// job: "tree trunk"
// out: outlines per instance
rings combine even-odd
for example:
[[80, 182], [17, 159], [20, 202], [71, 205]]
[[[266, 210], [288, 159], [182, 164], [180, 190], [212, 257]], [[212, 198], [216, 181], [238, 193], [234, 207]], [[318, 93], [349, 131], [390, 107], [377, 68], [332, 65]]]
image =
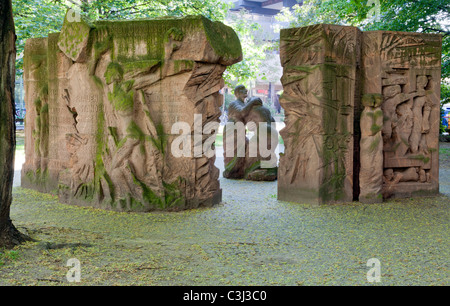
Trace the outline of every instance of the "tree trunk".
[[15, 228], [10, 219], [10, 209], [12, 198], [12, 189], [14, 170], [15, 130], [14, 114], [15, 114], [14, 94], [15, 76], [15, 59], [16, 55], [15, 44], [15, 32], [12, 11], [11, 0], [0, 0], [0, 247], [11, 248], [27, 239]]

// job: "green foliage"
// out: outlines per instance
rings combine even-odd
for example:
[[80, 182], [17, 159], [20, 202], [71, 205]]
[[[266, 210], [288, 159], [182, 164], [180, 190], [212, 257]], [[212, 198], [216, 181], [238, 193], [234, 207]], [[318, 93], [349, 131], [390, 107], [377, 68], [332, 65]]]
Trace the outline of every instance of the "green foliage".
[[92, 20], [107, 20], [130, 19], [153, 17], [172, 16], [203, 15], [212, 20], [223, 20], [228, 9], [228, 5], [219, 0], [210, 0], [206, 1], [196, 0], [155, 0], [151, 1], [139, 0], [95, 0], [93, 1], [83, 1], [82, 5], [75, 8], [80, 10], [88, 17]]
[[50, 33], [59, 31], [62, 26], [66, 10], [66, 9], [63, 5], [57, 4], [51, 0], [12, 0], [15, 28], [17, 37], [16, 46], [17, 51], [16, 66], [17, 75], [22, 75], [23, 71], [23, 53], [26, 39], [30, 38], [45, 37]]
[[443, 56], [442, 77], [447, 79], [450, 75], [450, 26], [444, 22], [450, 18], [450, 2], [447, 0], [380, 0], [379, 14], [379, 18], [367, 18], [378, 9], [374, 5], [369, 6], [367, 0], [305, 0], [302, 6], [295, 5], [293, 11], [285, 9], [277, 16], [277, 20], [290, 22], [290, 26], [305, 26], [320, 23], [326, 23], [357, 26], [366, 31], [371, 30], [401, 31], [410, 32], [439, 33], [443, 34]]
[[299, 27], [312, 25], [316, 24], [325, 23], [333, 24], [337, 23], [339, 24], [341, 20], [337, 17], [337, 13], [334, 11], [322, 9], [322, 2], [327, 2], [320, 0], [305, 0], [302, 5], [296, 5], [291, 9], [287, 8], [283, 8], [279, 14], [276, 17], [277, 20], [283, 22], [288, 22], [291, 27]]
[[1, 267], [7, 263], [5, 262], [11, 261], [15, 261], [19, 259], [20, 257], [19, 252], [15, 250], [7, 250], [0, 252], [0, 267]]
[[[18, 37], [17, 44], [18, 57], [16, 67], [18, 76], [23, 74], [23, 60], [22, 55], [26, 39], [40, 37], [47, 37], [48, 33], [57, 32], [61, 30], [66, 10], [72, 8], [91, 20], [110, 20], [173, 16], [202, 15], [213, 21], [224, 21], [230, 5], [219, 0], [160, 0], [150, 1], [140, 0], [136, 1], [126, 0], [103, 0], [81, 1], [81, 6], [70, 1], [52, 0], [14, 0], [13, 3], [16, 31]], [[242, 11], [238, 16], [231, 16], [230, 26], [236, 31], [240, 39], [243, 53], [243, 60], [227, 69], [224, 75], [227, 85], [233, 87], [238, 83], [247, 84], [257, 78], [263, 80], [276, 81], [280, 78], [280, 68], [270, 66], [263, 69], [270, 55], [267, 51], [276, 46], [272, 42], [268, 42], [263, 39], [264, 34], [257, 23], [251, 21], [245, 17], [246, 11]], [[109, 47], [107, 39], [104, 46], [94, 46], [97, 58]], [[218, 39], [213, 27], [205, 29], [209, 32], [209, 39]], [[226, 46], [229, 50], [239, 51], [237, 47]], [[92, 67], [95, 68], [95, 60]], [[271, 77], [277, 80], [270, 80]]]
[[380, 5], [378, 9], [376, 5], [368, 5], [370, 1], [364, 0], [305, 0], [302, 6], [296, 5], [292, 11], [285, 9], [276, 17], [279, 21], [289, 22], [291, 27], [298, 27], [321, 23], [348, 25], [356, 26], [366, 31], [376, 30], [433, 33], [438, 33], [443, 35], [442, 58], [442, 73], [441, 100], [442, 104], [450, 103], [450, 93], [449, 84], [444, 80], [450, 78], [450, 25], [448, 21], [450, 18], [450, 1], [446, 0], [379, 0]]
[[[441, 117], [444, 113], [443, 106], [446, 104], [450, 103], [450, 84], [444, 80], [443, 80], [441, 84]], [[440, 126], [440, 132], [441, 134], [446, 131], [446, 129], [441, 119]], [[450, 121], [449, 119], [447, 119], [448, 121], [446, 122]], [[449, 128], [448, 126], [447, 129]]]
[[17, 40], [16, 46], [18, 54], [16, 64], [17, 75], [21, 76], [23, 72], [23, 52], [26, 39], [30, 38], [45, 37], [50, 33], [57, 32], [61, 30], [67, 9], [70, 8], [91, 20], [108, 20], [129, 19], [170, 16], [202, 15], [214, 21], [221, 21], [225, 18], [229, 5], [219, 0], [210, 0], [206, 1], [198, 0], [156, 0], [152, 1], [138, 0], [103, 0], [81, 1], [43, 0], [13, 0], [13, 13], [15, 21]]
[[230, 15], [230, 22], [227, 24], [234, 29], [238, 35], [241, 44], [243, 56], [243, 60], [240, 62], [228, 67], [224, 75], [224, 78], [227, 85], [232, 88], [239, 84], [243, 84], [249, 87], [249, 82], [259, 78], [265, 80], [266, 76], [261, 73], [261, 68], [266, 59], [267, 54], [270, 49], [273, 48], [273, 43], [262, 39], [261, 30], [259, 24], [251, 21], [246, 14], [249, 13], [245, 10], [241, 10], [238, 15]]

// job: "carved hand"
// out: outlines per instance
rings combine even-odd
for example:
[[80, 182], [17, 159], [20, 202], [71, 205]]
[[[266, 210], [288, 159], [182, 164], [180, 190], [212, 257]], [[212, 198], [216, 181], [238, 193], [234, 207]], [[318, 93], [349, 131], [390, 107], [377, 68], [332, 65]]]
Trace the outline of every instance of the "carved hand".
[[425, 96], [426, 95], [426, 91], [423, 89], [418, 89], [417, 92], [417, 96]]

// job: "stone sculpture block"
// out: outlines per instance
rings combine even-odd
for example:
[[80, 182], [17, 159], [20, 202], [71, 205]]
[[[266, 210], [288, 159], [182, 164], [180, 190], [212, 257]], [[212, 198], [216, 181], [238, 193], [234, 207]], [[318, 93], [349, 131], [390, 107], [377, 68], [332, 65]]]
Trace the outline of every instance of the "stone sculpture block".
[[22, 170], [22, 186], [46, 192], [55, 191], [62, 202], [122, 211], [177, 210], [213, 205], [221, 201], [221, 191], [218, 179], [219, 171], [214, 165], [215, 157], [195, 156], [175, 158], [171, 151], [171, 144], [178, 134], [172, 132], [172, 124], [184, 121], [193, 129], [194, 115], [200, 114], [202, 125], [219, 121], [223, 99], [219, 92], [224, 85], [222, 75], [226, 67], [241, 60], [242, 54], [239, 39], [232, 29], [219, 22], [213, 22], [201, 16], [123, 21], [105, 21], [89, 22], [85, 20], [72, 21], [67, 14], [61, 33], [54, 33], [45, 38], [27, 40], [25, 48], [24, 69], [27, 114], [26, 119], [26, 161]]
[[281, 131], [285, 144], [285, 153], [280, 160], [278, 186], [278, 199], [301, 202], [326, 203], [357, 200], [367, 203], [381, 202], [386, 198], [438, 193], [438, 149], [441, 52], [442, 39], [440, 35], [381, 31], [363, 32], [353, 27], [326, 25], [317, 25], [307, 27], [282, 30], [280, 44], [281, 63], [284, 69], [282, 80], [284, 92], [280, 100], [286, 114], [286, 127]]
[[327, 25], [317, 25], [309, 27], [286, 29], [281, 31], [280, 42], [280, 51], [281, 61], [284, 71], [282, 82], [284, 91], [280, 101], [286, 115], [286, 126], [281, 132], [285, 145], [285, 152], [280, 158], [278, 185], [278, 200], [320, 203], [352, 200], [354, 191], [353, 166], [354, 160], [355, 110], [359, 105], [359, 97], [354, 93], [357, 89], [357, 69], [360, 59], [360, 51], [357, 47], [360, 43], [361, 32], [356, 28]]

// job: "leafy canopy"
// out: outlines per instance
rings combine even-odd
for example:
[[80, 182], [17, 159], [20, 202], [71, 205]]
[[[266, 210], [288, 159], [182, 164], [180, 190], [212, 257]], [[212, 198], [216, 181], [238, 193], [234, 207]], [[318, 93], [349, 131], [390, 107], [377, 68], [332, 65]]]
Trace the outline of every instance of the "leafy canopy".
[[378, 30], [431, 33], [441, 33], [443, 36], [443, 55], [442, 78], [450, 78], [450, 0], [305, 0], [303, 6], [295, 5], [292, 11], [285, 9], [277, 16], [277, 20], [290, 22], [290, 26], [296, 27], [322, 23], [326, 23], [357, 26], [364, 30]]
[[[19, 55], [16, 62], [17, 74], [21, 76], [23, 69], [23, 52], [26, 39], [46, 36], [50, 33], [60, 31], [67, 9], [72, 8], [92, 20], [111, 20], [145, 18], [169, 16], [203, 15], [214, 21], [224, 21], [228, 15], [228, 11], [231, 5], [219, 0], [137, 0], [80, 0], [13, 0], [13, 6], [17, 37], [17, 51]], [[240, 83], [246, 84], [250, 81], [257, 78], [264, 79], [266, 74], [259, 72], [266, 57], [266, 51], [270, 48], [271, 44], [254, 36], [260, 31], [259, 25], [245, 17], [246, 11], [242, 11], [237, 14], [232, 14], [228, 20], [228, 24], [238, 33], [243, 49], [243, 61], [228, 68], [224, 76], [226, 83], [231, 86]]]
[[326, 23], [357, 26], [366, 31], [371, 30], [399, 31], [408, 32], [438, 33], [443, 35], [442, 58], [441, 104], [450, 103], [450, 0], [444, 0], [305, 0], [302, 6], [296, 5], [292, 10], [284, 9], [276, 18], [281, 21], [289, 22], [291, 27], [298, 27], [321, 23]]
[[235, 30], [240, 40], [243, 52], [243, 60], [240, 62], [228, 67], [224, 76], [226, 82], [229, 87], [234, 88], [238, 83], [249, 86], [249, 82], [253, 81], [257, 79], [261, 80], [274, 81], [270, 79], [270, 73], [265, 71], [266, 65], [271, 55], [267, 52], [274, 48], [274, 43], [265, 39], [265, 34], [258, 23], [254, 22], [249, 18], [248, 11], [242, 8], [238, 13], [230, 14], [228, 19], [225, 22]]
[[222, 21], [225, 17], [228, 11], [229, 5], [219, 0], [210, 0], [206, 1], [200, 0], [112, 0], [71, 0], [67, 1], [63, 0], [13, 0], [13, 13], [15, 21], [17, 40], [17, 50], [18, 56], [16, 64], [17, 74], [21, 76], [23, 69], [23, 52], [26, 39], [30, 38], [45, 37], [50, 33], [57, 32], [61, 30], [65, 14], [68, 8], [72, 8], [92, 20], [110, 20], [143, 18], [167, 16], [179, 16], [196, 15], [201, 14], [214, 21]]

